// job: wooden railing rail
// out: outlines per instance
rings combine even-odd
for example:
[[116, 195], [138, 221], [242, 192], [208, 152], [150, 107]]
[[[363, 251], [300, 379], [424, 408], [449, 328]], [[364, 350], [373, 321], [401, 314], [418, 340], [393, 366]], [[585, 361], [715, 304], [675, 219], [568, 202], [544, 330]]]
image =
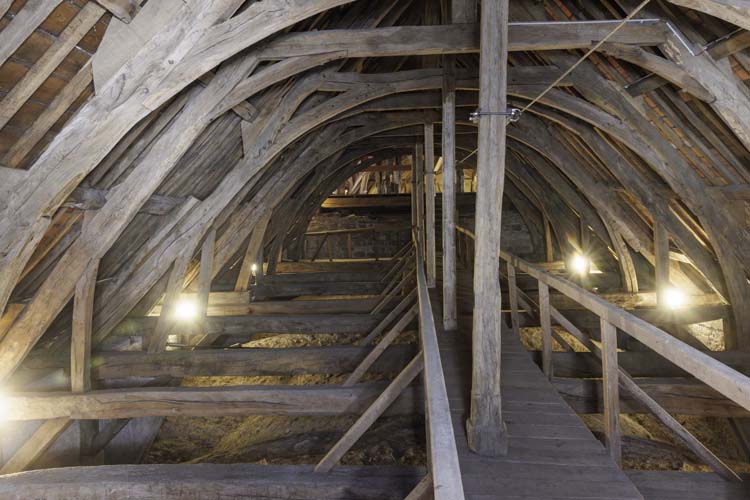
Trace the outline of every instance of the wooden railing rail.
[[[564, 327], [602, 360], [605, 430], [607, 446], [616, 462], [620, 463], [619, 396], [619, 385], [623, 387], [652, 411], [657, 418], [671, 430], [697, 455], [724, 478], [738, 480], [738, 476], [725, 464], [694, 437], [640, 388], [630, 376], [618, 366], [617, 353], [616, 330], [620, 329], [737, 404], [750, 411], [750, 378], [676, 338], [655, 326], [618, 307], [564, 278], [550, 273], [516, 256], [500, 249], [499, 258], [507, 262], [511, 303], [517, 300], [519, 290], [515, 282], [515, 270], [520, 270], [539, 281], [539, 309], [543, 335], [542, 366], [546, 375], [551, 378], [553, 374], [552, 353], [552, 318]], [[549, 287], [574, 300], [599, 317], [601, 325], [601, 347], [596, 346], [549, 303]], [[517, 305], [512, 304], [511, 321], [515, 331], [519, 323]], [[462, 227], [456, 227], [467, 239], [475, 239], [472, 231]]]
[[429, 462], [435, 500], [460, 500], [464, 498], [462, 480], [441, 359], [439, 352], [435, 323], [427, 285], [423, 250], [415, 232], [417, 290], [418, 294], [419, 327], [424, 361], [424, 377], [428, 436], [430, 457]]

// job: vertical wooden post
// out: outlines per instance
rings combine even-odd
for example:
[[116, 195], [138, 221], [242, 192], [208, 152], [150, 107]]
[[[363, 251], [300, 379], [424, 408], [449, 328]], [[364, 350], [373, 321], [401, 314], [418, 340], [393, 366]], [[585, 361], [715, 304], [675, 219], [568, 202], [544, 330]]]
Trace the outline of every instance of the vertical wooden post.
[[[470, 416], [466, 424], [469, 448], [482, 455], [493, 456], [506, 454], [508, 445], [507, 430], [502, 418], [500, 350], [502, 326], [498, 252], [500, 248], [502, 201], [504, 183], [506, 136], [506, 117], [494, 114], [480, 116], [477, 173], [475, 262], [474, 267], [473, 364]], [[488, 113], [505, 111], [507, 107], [508, 0], [482, 0], [480, 55], [480, 110]]]
[[603, 384], [604, 416], [604, 423], [607, 449], [617, 464], [621, 466], [621, 443], [619, 419], [619, 399], [617, 345], [616, 327], [601, 317], [600, 321], [601, 329], [601, 341]]
[[271, 212], [270, 210], [259, 218], [252, 232], [241, 267], [240, 272], [235, 287], [235, 291], [247, 291], [253, 274], [252, 269], [253, 265], [257, 265], [256, 276], [256, 284], [258, 281], [258, 276], [262, 276], [263, 272], [262, 245], [268, 223], [269, 223]]
[[90, 378], [90, 356], [94, 300], [96, 280], [100, 260], [92, 260], [77, 283], [75, 292], [72, 322], [71, 345], [71, 392], [85, 392], [91, 389]]
[[513, 332], [516, 337], [520, 339], [520, 321], [518, 309], [518, 292], [515, 268], [511, 261], [507, 261], [507, 275], [509, 291], [509, 296], [511, 312], [511, 323]]
[[204, 333], [211, 285], [212, 277], [212, 270], [216, 237], [216, 228], [210, 230], [206, 236], [202, 246], [200, 265], [198, 280], [197, 303], [198, 315], [198, 324], [196, 329], [196, 333], [200, 334]]
[[416, 195], [417, 191], [417, 180], [416, 159], [416, 155], [411, 155], [411, 194], [410, 198], [411, 204], [411, 222], [413, 230], [416, 231], [417, 227], [417, 199]]
[[542, 359], [543, 371], [550, 381], [553, 376], [552, 349], [552, 329], [551, 324], [549, 288], [544, 282], [538, 281], [539, 294], [540, 316], [540, 321], [542, 329]]
[[664, 306], [664, 292], [668, 289], [669, 285], [670, 264], [669, 259], [669, 237], [666, 227], [658, 221], [654, 221], [654, 243], [655, 265], [655, 284], [657, 296], [657, 305]]
[[424, 127], [425, 167], [425, 173], [424, 177], [425, 187], [425, 229], [426, 233], [425, 237], [426, 251], [426, 281], [428, 287], [434, 287], [436, 283], [436, 257], [435, 222], [435, 174], [434, 170], [435, 166], [434, 145], [434, 123], [425, 123]]
[[443, 324], [445, 330], [453, 330], [457, 328], [457, 298], [456, 255], [457, 251], [456, 238], [456, 178], [455, 137], [455, 55], [446, 55], [443, 59], [442, 138], [443, 166], [442, 201], [442, 241], [443, 263]]
[[[92, 326], [96, 280], [100, 261], [96, 259], [91, 261], [76, 285], [72, 318], [71, 345], [71, 392], [85, 392], [91, 389], [90, 365]], [[79, 449], [80, 464], [85, 465], [93, 464], [93, 457], [89, 456], [90, 446], [98, 430], [98, 420], [80, 420], [78, 423], [80, 432]], [[54, 430], [50, 436], [51, 441], [47, 443], [47, 447], [60, 435], [69, 424], [66, 418], [53, 424]]]
[[415, 153], [416, 189], [415, 198], [416, 196], [417, 218], [416, 216], [417, 233], [423, 249], [425, 245], [425, 209], [424, 186], [424, 145], [418, 142], [415, 146]]
[[545, 240], [546, 262], [554, 262], [554, 251], [552, 234], [550, 222], [547, 216], [543, 215], [544, 234]]
[[476, 6], [477, 2], [474, 0], [451, 0], [451, 14], [453, 23], [462, 24], [475, 23], [477, 18], [477, 11]]

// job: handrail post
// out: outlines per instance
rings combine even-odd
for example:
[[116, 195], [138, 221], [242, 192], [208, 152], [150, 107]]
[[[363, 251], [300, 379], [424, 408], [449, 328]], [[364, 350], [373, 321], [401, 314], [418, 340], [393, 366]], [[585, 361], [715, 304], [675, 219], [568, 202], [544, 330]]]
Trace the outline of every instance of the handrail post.
[[545, 283], [538, 281], [539, 295], [539, 300], [540, 322], [542, 329], [542, 359], [543, 371], [547, 378], [551, 380], [553, 376], [552, 345], [552, 333], [550, 309], [549, 286]]
[[514, 267], [510, 259], [507, 263], [507, 276], [509, 291], [509, 297], [511, 312], [511, 323], [513, 332], [516, 338], [520, 338], [520, 320], [518, 310], [518, 293], [515, 266]]
[[619, 421], [619, 392], [618, 379], [619, 375], [617, 353], [617, 327], [600, 317], [603, 385], [604, 423], [607, 449], [617, 464], [621, 466], [621, 437]]

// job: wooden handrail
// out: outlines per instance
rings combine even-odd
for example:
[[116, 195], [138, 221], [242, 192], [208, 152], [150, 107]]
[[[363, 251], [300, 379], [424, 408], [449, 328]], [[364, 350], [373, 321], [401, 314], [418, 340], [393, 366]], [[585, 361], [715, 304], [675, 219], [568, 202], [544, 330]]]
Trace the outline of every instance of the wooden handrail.
[[[568, 280], [545, 271], [522, 259], [500, 249], [499, 257], [526, 273], [579, 303], [605, 320], [631, 336], [742, 407], [750, 412], [750, 378], [683, 342], [666, 332], [636, 316], [608, 302]], [[457, 227], [458, 231], [474, 239], [474, 233], [464, 227]]]
[[416, 266], [420, 336], [424, 360], [424, 372], [425, 394], [428, 423], [431, 475], [433, 479], [434, 499], [439, 500], [459, 500], [464, 499], [462, 480], [442, 365], [440, 357], [433, 313], [428, 291], [424, 267], [425, 263], [421, 246], [416, 243]]

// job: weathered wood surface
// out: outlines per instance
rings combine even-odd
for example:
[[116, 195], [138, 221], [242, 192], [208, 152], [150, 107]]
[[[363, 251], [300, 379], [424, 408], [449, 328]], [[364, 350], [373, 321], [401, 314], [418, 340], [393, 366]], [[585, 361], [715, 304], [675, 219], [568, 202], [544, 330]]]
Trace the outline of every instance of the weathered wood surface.
[[[446, 333], [438, 328], [442, 363], [445, 373], [466, 498], [496, 499], [512, 497], [531, 498], [642, 499], [640, 495], [625, 474], [620, 471], [605, 449], [558, 394], [553, 386], [533, 363], [529, 355], [509, 329], [504, 332], [501, 358], [503, 410], [509, 438], [508, 455], [501, 457], [484, 457], [469, 452], [463, 420], [467, 414], [471, 379], [469, 323], [461, 316], [457, 333]], [[433, 307], [439, 312], [437, 302], [433, 300]]]
[[473, 340], [473, 364], [471, 401], [471, 411], [466, 424], [470, 448], [481, 455], [494, 456], [504, 455], [508, 448], [508, 439], [502, 415], [501, 382], [501, 295], [497, 254], [501, 244], [502, 201], [505, 176], [506, 136], [507, 118], [498, 114], [507, 110], [508, 13], [509, 5], [507, 0], [483, 2], [481, 15], [480, 96], [479, 111], [489, 113], [479, 117], [477, 160], [477, 195], [475, 221], [474, 283]]
[[[326, 416], [357, 415], [364, 411], [382, 392], [387, 384], [377, 383], [368, 383], [349, 388], [337, 386], [254, 386], [195, 388], [145, 388], [91, 391], [86, 393], [57, 393], [15, 394], [7, 396], [9, 410], [6, 416], [8, 420], [30, 420], [62, 418], [87, 419], [130, 418], [150, 416], [234, 416], [251, 415]], [[399, 399], [390, 407], [389, 414], [400, 415], [423, 411], [421, 387], [415, 386], [403, 392]]]
[[[633, 377], [674, 378], [691, 376], [688, 373], [654, 353], [646, 351], [627, 351], [618, 353], [618, 364]], [[601, 377], [601, 366], [589, 353], [571, 352], [554, 352], [552, 356], [556, 376], [564, 378], [592, 378]], [[750, 354], [736, 351], [732, 352], [719, 351], [706, 353], [723, 363], [744, 374], [750, 375]], [[541, 367], [541, 351], [531, 351], [532, 357], [537, 365]]]
[[456, 109], [455, 57], [447, 56], [443, 58], [444, 77], [442, 95], [442, 137], [443, 177], [441, 204], [442, 228], [442, 259], [443, 311], [443, 325], [446, 330], [456, 329], [457, 321], [456, 259], [457, 254], [455, 225], [457, 220], [456, 199]]
[[705, 13], [719, 18], [750, 31], [750, 8], [745, 1], [741, 0], [668, 0], [673, 4], [701, 11]]
[[10, 474], [23, 471], [33, 465], [34, 461], [40, 457], [70, 425], [73, 422], [68, 418], [52, 418], [44, 422], [31, 436], [4, 464], [0, 470], [0, 475], [6, 474]]
[[363, 413], [315, 467], [315, 472], [322, 473], [330, 472], [336, 464], [356, 442], [372, 425], [395, 401], [406, 388], [422, 371], [424, 365], [421, 351], [410, 362], [367, 409]]
[[[325, 30], [316, 32], [296, 33], [285, 35], [272, 42], [262, 52], [262, 57], [269, 59], [318, 55], [324, 51], [344, 57], [381, 57], [411, 55], [430, 55], [472, 53], [479, 52], [479, 26], [474, 24], [455, 24], [448, 26], [414, 26], [353, 30]], [[508, 50], [515, 51], [589, 48], [592, 42], [600, 40], [611, 31], [615, 23], [590, 24], [569, 22], [567, 23], [538, 24], [511, 23], [508, 28], [509, 34]], [[641, 45], [657, 45], [666, 42], [667, 28], [663, 22], [630, 23], [621, 29], [609, 40], [613, 43]]]
[[[394, 341], [417, 315], [417, 310], [416, 305], [409, 309], [370, 351], [367, 355], [355, 368], [343, 384], [343, 386], [348, 387], [352, 386], [360, 381], [363, 376], [382, 356]], [[369, 346], [370, 342], [368, 340], [371, 335], [369, 335], [362, 343], [363, 346]]]
[[265, 500], [284, 498], [324, 498], [334, 500], [354, 499], [369, 500], [402, 500], [415, 486], [426, 472], [420, 467], [341, 466], [327, 475], [314, 474], [312, 466], [235, 464], [201, 464], [157, 465], [141, 465], [104, 466], [95, 468], [81, 467], [42, 470], [0, 477], [0, 496], [9, 500], [25, 500], [29, 498], [44, 498], [50, 500], [64, 500], [75, 498], [82, 500], [150, 498], [177, 500], [199, 500], [207, 498], [237, 499], [250, 497]]
[[434, 496], [436, 500], [463, 499], [463, 483], [457, 448], [455, 432], [452, 428], [451, 406], [449, 401], [450, 395], [446, 388], [447, 378], [441, 359], [439, 340], [437, 334], [440, 327], [435, 321], [435, 317], [440, 317], [440, 305], [435, 310], [427, 286], [423, 268], [424, 262], [422, 253], [418, 248], [417, 255], [417, 281], [419, 300], [420, 338], [424, 360], [426, 406], [426, 416], [429, 427], [428, 442]]
[[[680, 378], [647, 378], [637, 380], [638, 386], [667, 411], [674, 414], [687, 414], [705, 416], [721, 416], [744, 417], [750, 416], [747, 411], [710, 388], [692, 379]], [[554, 385], [568, 403], [580, 414], [601, 413], [603, 407], [602, 383], [597, 380], [589, 380], [562, 378], [554, 379]], [[626, 391], [622, 391], [620, 397], [620, 413], [647, 413], [648, 409], [636, 400]]]
[[[210, 349], [190, 351], [178, 350], [156, 353], [122, 352], [105, 352], [96, 354], [92, 374], [94, 378], [101, 380], [134, 377], [238, 376], [261, 376], [309, 374], [338, 374], [350, 372], [372, 351], [370, 347], [340, 346], [325, 347], [220, 349]], [[374, 373], [394, 373], [404, 366], [415, 352], [415, 347], [406, 345], [389, 346], [382, 355], [367, 368]]]
[[[209, 295], [208, 316], [235, 316], [289, 314], [356, 314], [369, 313], [376, 304], [379, 299], [375, 297], [357, 299], [339, 298], [327, 299], [262, 301], [250, 302], [250, 292], [213, 292]], [[157, 316], [161, 309], [161, 305], [155, 305], [149, 313]], [[183, 296], [189, 300], [196, 296], [191, 293], [184, 293]]]
[[304, 283], [284, 282], [276, 284], [264, 282], [264, 283], [254, 286], [251, 291], [255, 300], [265, 300], [272, 298], [307, 296], [321, 296], [354, 295], [360, 296], [375, 295], [379, 294], [382, 290], [384, 286], [380, 281], [372, 281], [370, 282], [338, 282], [328, 283], [324, 282], [312, 283], [302, 282]]
[[[237, 335], [265, 333], [307, 334], [316, 333], [365, 333], [371, 331], [384, 316], [380, 315], [360, 314], [285, 314], [263, 315], [257, 314], [246, 316], [211, 316], [206, 319], [204, 329], [206, 333], [211, 334]], [[129, 318], [114, 331], [113, 335], [148, 335], [152, 333], [158, 323], [158, 317], [147, 317], [143, 318]], [[171, 319], [171, 329], [175, 332], [190, 332], [190, 322], [185, 324], [175, 319]]]
[[619, 466], [622, 462], [622, 443], [619, 417], [620, 413], [620, 402], [617, 357], [617, 334], [615, 326], [602, 317], [601, 324], [601, 356], [603, 377], [602, 388], [604, 412], [605, 444], [612, 458]]
[[750, 497], [750, 475], [744, 474], [742, 483], [728, 482], [716, 474], [710, 473], [671, 471], [638, 471], [632, 470], [625, 473], [636, 486], [643, 496], [644, 500], [741, 500]]

